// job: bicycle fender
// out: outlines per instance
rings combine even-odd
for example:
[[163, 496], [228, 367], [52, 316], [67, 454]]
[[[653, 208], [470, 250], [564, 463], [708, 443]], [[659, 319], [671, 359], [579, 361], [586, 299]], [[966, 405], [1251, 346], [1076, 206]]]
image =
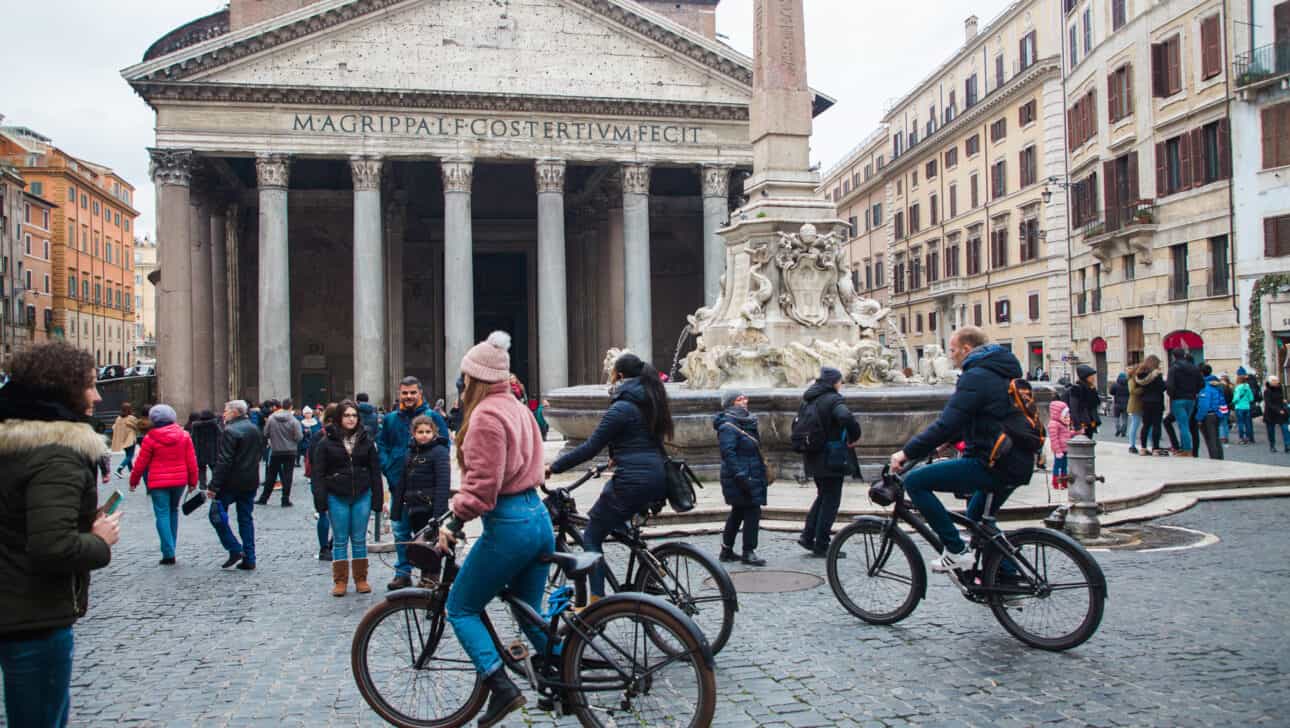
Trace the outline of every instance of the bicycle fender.
[[428, 599], [434, 594], [434, 590], [416, 587], [410, 587], [388, 592], [384, 596], [385, 601], [399, 601], [413, 599]]
[[1008, 531], [1007, 535], [1041, 532], [1057, 538], [1065, 542], [1076, 550], [1085, 554], [1088, 558], [1092, 566], [1092, 587], [1100, 590], [1104, 597], [1109, 597], [1106, 580], [1099, 562], [1095, 559], [1079, 541], [1062, 531], [1044, 528], [1029, 527]]
[[597, 601], [582, 612], [584, 618], [590, 617], [597, 611], [610, 605], [623, 602], [636, 603], [647, 603], [666, 612], [678, 622], [701, 645], [702, 655], [705, 666], [711, 668], [714, 664], [714, 658], [708, 640], [696, 623], [676, 606], [669, 602], [660, 598], [636, 592], [630, 592], [611, 595]]
[[733, 598], [726, 599], [725, 602], [731, 605], [735, 612], [739, 611], [738, 592], [726, 569], [715, 559], [709, 554], [686, 542], [668, 542], [659, 545], [649, 551], [657, 558], [672, 553], [683, 553], [703, 562], [716, 577], [718, 581], [717, 586], [722, 593], [735, 594]]

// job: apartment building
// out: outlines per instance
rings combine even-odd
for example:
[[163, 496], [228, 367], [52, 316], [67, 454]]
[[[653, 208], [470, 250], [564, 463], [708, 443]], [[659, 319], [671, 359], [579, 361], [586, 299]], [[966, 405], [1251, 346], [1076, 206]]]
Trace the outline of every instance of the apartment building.
[[849, 222], [848, 254], [853, 283], [857, 291], [886, 305], [888, 300], [888, 275], [886, 260], [889, 244], [887, 226], [885, 187], [881, 180], [886, 162], [889, 139], [884, 126], [874, 132], [823, 177], [829, 196], [837, 206], [839, 218]]
[[[1047, 182], [1063, 177], [1065, 162], [1060, 24], [1061, 5], [1051, 0], [1024, 0], [1013, 4], [979, 33], [975, 16], [965, 22], [965, 43], [950, 58], [891, 108], [883, 120], [887, 161], [872, 179], [855, 184], [855, 171], [869, 149], [863, 146], [830, 173], [820, 190], [834, 200], [843, 218], [866, 206], [881, 204], [886, 249], [882, 256], [890, 277], [889, 305], [907, 342], [901, 364], [912, 367], [930, 343], [944, 347], [954, 328], [970, 324], [984, 328], [995, 341], [1015, 352], [1027, 372], [1061, 376], [1071, 367], [1066, 202]], [[879, 249], [871, 241], [853, 244], [853, 260], [877, 259]]]
[[17, 169], [0, 163], [0, 369], [7, 369], [13, 356], [23, 351], [30, 338], [25, 321], [25, 308], [22, 304], [24, 293], [25, 277], [21, 246], [23, 198], [26, 182]]
[[157, 355], [157, 290], [150, 276], [158, 267], [157, 258], [158, 248], [156, 242], [147, 237], [135, 238], [134, 253], [134, 305], [135, 343], [134, 354], [136, 362], [154, 362]]
[[30, 189], [34, 184], [39, 190], [39, 183], [32, 183], [24, 193], [22, 216], [22, 255], [24, 292], [20, 298], [20, 302], [24, 309], [23, 320], [27, 328], [29, 343], [36, 344], [47, 342], [52, 338], [54, 304], [52, 290], [52, 254], [53, 250], [51, 229], [53, 214], [58, 206]]
[[1229, 4], [1228, 49], [1232, 61], [1231, 98], [1233, 221], [1236, 242], [1237, 284], [1243, 358], [1261, 372], [1279, 374], [1286, 381], [1290, 335], [1290, 0], [1251, 0]]
[[14, 165], [26, 180], [32, 193], [57, 203], [51, 218], [52, 257], [50, 261], [53, 305], [51, 333], [93, 353], [99, 365], [128, 364], [134, 348], [133, 225], [139, 213], [132, 207], [134, 187], [110, 169], [75, 157], [54, 146], [51, 139], [25, 127], [0, 126], [0, 162]]
[[1231, 252], [1231, 125], [1227, 112], [1228, 65], [1224, 60], [1223, 2], [1219, 0], [1063, 0], [1068, 174], [1063, 184], [1068, 186], [1072, 231], [1071, 259], [1074, 347], [1080, 359], [1092, 359], [1103, 382], [1152, 353], [1162, 357], [1178, 348], [1187, 349], [1196, 361], [1209, 361], [1217, 371], [1234, 372], [1242, 361]]

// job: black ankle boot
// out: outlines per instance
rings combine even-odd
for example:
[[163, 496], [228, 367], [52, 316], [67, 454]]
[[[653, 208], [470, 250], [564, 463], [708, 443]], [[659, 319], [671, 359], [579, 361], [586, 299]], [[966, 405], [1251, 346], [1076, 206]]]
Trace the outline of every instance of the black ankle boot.
[[484, 680], [485, 686], [489, 689], [490, 696], [486, 711], [479, 719], [477, 724], [479, 728], [489, 728], [499, 723], [504, 717], [525, 704], [525, 697], [509, 677], [503, 664]]
[[719, 560], [722, 562], [733, 562], [740, 561], [740, 557], [735, 553], [732, 546], [723, 545], [719, 555]]
[[758, 556], [754, 550], [748, 550], [743, 553], [741, 560], [743, 563], [750, 566], [759, 567], [766, 565], [766, 561]]

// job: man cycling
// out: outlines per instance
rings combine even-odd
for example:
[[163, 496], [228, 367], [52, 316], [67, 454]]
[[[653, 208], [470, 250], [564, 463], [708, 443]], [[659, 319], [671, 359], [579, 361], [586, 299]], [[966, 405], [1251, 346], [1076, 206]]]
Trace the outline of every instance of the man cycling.
[[993, 469], [987, 465], [992, 448], [1012, 407], [1009, 395], [1010, 381], [1023, 375], [1018, 359], [1001, 346], [989, 343], [988, 335], [978, 327], [966, 326], [954, 332], [948, 341], [948, 355], [962, 372], [953, 394], [937, 420], [890, 457], [890, 468], [898, 472], [908, 463], [921, 461], [942, 444], [963, 439], [966, 443], [965, 457], [935, 463], [912, 470], [904, 479], [905, 489], [911, 500], [946, 547], [940, 558], [930, 566], [937, 573], [971, 568], [974, 560], [962, 540], [952, 520], [934, 492], [946, 492], [972, 496], [967, 509], [967, 516], [977, 521], [983, 516], [987, 493], [995, 496], [991, 515], [995, 514], [1014, 489], [1029, 482], [1034, 466], [1034, 453], [1015, 448], [999, 459]]

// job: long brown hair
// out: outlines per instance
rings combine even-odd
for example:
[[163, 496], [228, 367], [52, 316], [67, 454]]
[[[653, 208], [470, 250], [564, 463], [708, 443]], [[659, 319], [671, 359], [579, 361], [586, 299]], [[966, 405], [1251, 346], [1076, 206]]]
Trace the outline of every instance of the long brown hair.
[[1159, 368], [1161, 361], [1156, 355], [1152, 354], [1147, 356], [1139, 366], [1135, 372], [1135, 376], [1149, 374]]
[[359, 411], [356, 403], [351, 400], [347, 399], [341, 402], [335, 407], [333, 423], [338, 433], [344, 436], [357, 433], [362, 427], [361, 418], [358, 418], [354, 430], [350, 431], [346, 431], [343, 424], [344, 416], [348, 409], [353, 409], [358, 416]]
[[467, 382], [461, 397], [459, 405], [462, 412], [461, 424], [458, 429], [456, 438], [457, 446], [457, 460], [460, 468], [465, 469], [463, 444], [465, 443], [470, 423], [470, 419], [474, 409], [487, 395], [494, 383], [487, 382], [468, 377]]

